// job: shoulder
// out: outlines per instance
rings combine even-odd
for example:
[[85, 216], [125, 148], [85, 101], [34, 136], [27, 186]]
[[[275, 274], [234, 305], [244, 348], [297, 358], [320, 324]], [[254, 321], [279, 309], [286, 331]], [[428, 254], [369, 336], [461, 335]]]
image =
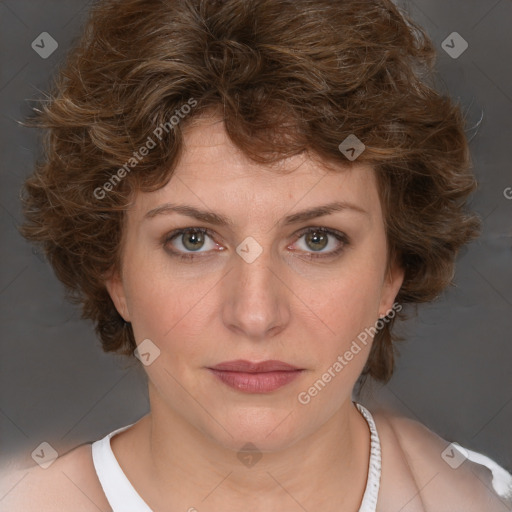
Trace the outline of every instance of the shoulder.
[[[512, 500], [504, 498], [507, 486], [512, 494], [510, 474], [493, 461], [487, 457], [445, 440], [418, 421], [382, 410], [372, 412], [381, 441], [382, 459], [381, 492], [378, 502], [385, 504], [383, 510], [392, 507], [403, 512], [481, 512], [506, 512], [511, 510]], [[497, 477], [492, 480], [501, 471], [502, 488], [498, 486], [499, 494], [495, 490]]]
[[9, 512], [49, 512], [73, 510], [75, 512], [106, 512], [111, 510], [96, 474], [92, 459], [92, 445], [88, 443], [79, 446], [59, 457], [48, 467], [44, 469], [37, 465], [26, 467], [14, 466], [14, 461], [0, 468], [0, 492], [2, 511]]

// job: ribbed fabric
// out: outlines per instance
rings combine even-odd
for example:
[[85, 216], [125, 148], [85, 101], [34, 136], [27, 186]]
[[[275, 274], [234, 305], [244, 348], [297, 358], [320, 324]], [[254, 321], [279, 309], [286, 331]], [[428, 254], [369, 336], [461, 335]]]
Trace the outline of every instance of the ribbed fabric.
[[375, 423], [371, 414], [365, 407], [358, 403], [354, 402], [356, 406], [368, 423], [370, 431], [370, 455], [367, 482], [359, 512], [376, 512], [377, 499], [380, 487], [381, 467], [381, 449], [380, 442]]

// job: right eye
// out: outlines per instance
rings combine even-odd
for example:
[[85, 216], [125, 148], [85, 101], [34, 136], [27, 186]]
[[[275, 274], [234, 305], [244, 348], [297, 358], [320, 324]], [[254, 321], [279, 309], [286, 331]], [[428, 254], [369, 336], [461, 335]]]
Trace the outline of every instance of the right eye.
[[[209, 250], [201, 251], [200, 250], [205, 244], [206, 238], [213, 238], [213, 232], [206, 228], [193, 227], [195, 228], [184, 228], [176, 230], [168, 234], [164, 240], [164, 248], [174, 257], [191, 260], [197, 257], [196, 254], [202, 254], [210, 251]], [[210, 250], [216, 247], [221, 247], [215, 241], [210, 245]]]

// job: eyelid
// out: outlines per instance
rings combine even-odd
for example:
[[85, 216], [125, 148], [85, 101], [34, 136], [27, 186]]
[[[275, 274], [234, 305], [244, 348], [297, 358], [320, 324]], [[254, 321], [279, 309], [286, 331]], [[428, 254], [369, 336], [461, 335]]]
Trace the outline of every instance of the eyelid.
[[309, 226], [299, 230], [299, 231], [295, 233], [295, 237], [299, 238], [305, 234], [316, 231], [329, 234], [336, 236], [337, 235], [340, 239], [348, 244], [350, 240], [348, 236], [343, 232], [336, 229], [323, 226]]

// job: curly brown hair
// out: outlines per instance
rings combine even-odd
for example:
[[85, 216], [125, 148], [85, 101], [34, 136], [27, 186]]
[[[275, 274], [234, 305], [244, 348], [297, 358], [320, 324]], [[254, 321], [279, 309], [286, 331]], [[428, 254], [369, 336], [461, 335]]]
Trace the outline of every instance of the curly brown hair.
[[[461, 107], [433, 85], [436, 51], [426, 32], [389, 0], [102, 0], [92, 7], [82, 35], [55, 76], [50, 94], [27, 124], [44, 129], [44, 154], [24, 184], [22, 199], [26, 221], [19, 230], [25, 238], [40, 244], [70, 300], [82, 305], [82, 317], [93, 320], [104, 350], [130, 355], [136, 347], [132, 329], [119, 315], [105, 287], [105, 276], [120, 269], [124, 213], [137, 191], [154, 191], [169, 182], [183, 146], [183, 127], [197, 117], [213, 111], [223, 118], [228, 136], [253, 161], [267, 164], [304, 152], [333, 163], [339, 172], [353, 164], [338, 147], [352, 133], [366, 146], [357, 163], [370, 162], [376, 173], [388, 240], [389, 260], [398, 261], [406, 273], [396, 300], [402, 304], [432, 301], [452, 281], [456, 256], [461, 246], [479, 234], [479, 219], [466, 209], [468, 197], [476, 188]], [[393, 373], [395, 336], [392, 317], [377, 333], [363, 374], [386, 383]], [[142, 159], [136, 150], [159, 138]], [[186, 116], [178, 116], [191, 100], [195, 103]]]

